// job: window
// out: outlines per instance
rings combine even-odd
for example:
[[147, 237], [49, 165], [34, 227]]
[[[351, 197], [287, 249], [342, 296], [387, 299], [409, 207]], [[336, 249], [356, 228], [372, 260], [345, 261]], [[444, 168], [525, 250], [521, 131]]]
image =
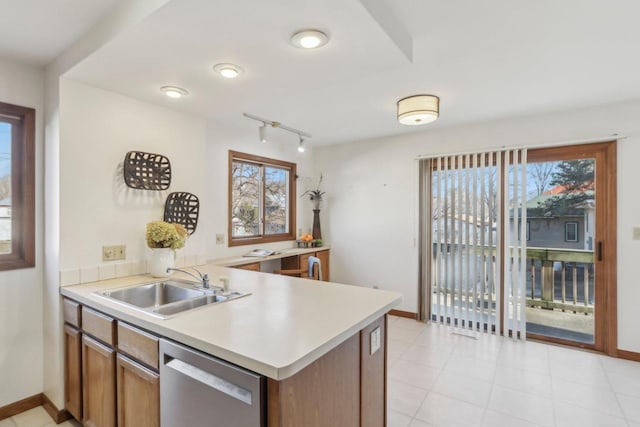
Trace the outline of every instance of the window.
[[35, 110], [33, 109], [0, 102], [0, 270], [6, 270], [30, 267], [35, 266], [35, 181], [34, 177], [35, 141]]
[[579, 241], [578, 232], [578, 222], [565, 222], [565, 242], [577, 242]]
[[296, 164], [233, 151], [229, 151], [229, 222], [228, 226], [229, 246], [253, 244], [289, 240], [295, 240], [295, 193]]

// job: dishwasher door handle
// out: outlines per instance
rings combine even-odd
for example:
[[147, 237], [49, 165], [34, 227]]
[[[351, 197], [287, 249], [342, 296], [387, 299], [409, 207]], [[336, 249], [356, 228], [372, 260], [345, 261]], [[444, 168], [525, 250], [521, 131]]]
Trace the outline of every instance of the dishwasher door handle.
[[169, 358], [172, 359], [165, 363], [166, 366], [180, 373], [221, 392], [248, 405], [252, 405], [252, 394], [250, 390], [245, 389], [222, 378], [177, 358]]

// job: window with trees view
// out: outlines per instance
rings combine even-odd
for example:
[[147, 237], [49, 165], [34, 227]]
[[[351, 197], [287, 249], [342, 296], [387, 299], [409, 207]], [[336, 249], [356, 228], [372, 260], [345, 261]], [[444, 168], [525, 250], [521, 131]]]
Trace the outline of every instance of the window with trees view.
[[228, 232], [230, 246], [289, 240], [295, 240], [295, 190], [296, 164], [233, 151], [229, 151], [229, 217]]
[[35, 194], [34, 175], [35, 143], [35, 110], [33, 109], [0, 102], [0, 270], [7, 270], [35, 266], [35, 223], [34, 218]]

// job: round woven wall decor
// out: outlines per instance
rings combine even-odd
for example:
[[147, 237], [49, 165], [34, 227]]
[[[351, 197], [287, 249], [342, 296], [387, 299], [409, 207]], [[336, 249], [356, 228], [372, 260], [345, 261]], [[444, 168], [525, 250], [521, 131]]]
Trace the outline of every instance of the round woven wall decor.
[[190, 235], [194, 233], [197, 226], [199, 214], [199, 201], [198, 197], [191, 193], [187, 192], [174, 192], [169, 194], [165, 203], [164, 214], [164, 222], [177, 223], [183, 225]]

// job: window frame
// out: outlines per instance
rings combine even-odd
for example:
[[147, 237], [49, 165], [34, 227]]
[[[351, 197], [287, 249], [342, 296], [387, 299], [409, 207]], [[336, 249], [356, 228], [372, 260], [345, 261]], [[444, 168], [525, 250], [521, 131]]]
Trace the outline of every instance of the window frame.
[[[577, 221], [565, 221], [564, 226], [565, 230], [564, 231], [564, 237], [565, 242], [572, 243], [578, 243], [580, 242], [579, 229], [579, 222]], [[568, 239], [568, 226], [570, 225], [574, 225], [575, 227], [575, 240], [571, 239], [573, 240]]]
[[0, 271], [34, 267], [36, 263], [35, 256], [35, 115], [36, 109], [0, 102], [0, 121], [12, 123], [11, 160], [11, 183], [12, 187], [11, 196], [12, 203], [11, 210], [11, 246], [12, 250], [10, 254], [0, 254]]
[[[293, 163], [231, 150], [229, 150], [228, 163], [228, 210], [227, 225], [228, 247], [294, 240], [296, 239], [296, 195], [297, 165]], [[287, 233], [275, 234], [264, 234], [264, 224], [261, 224], [261, 234], [257, 236], [233, 237], [232, 218], [233, 178], [232, 174], [234, 161], [240, 161], [257, 164], [261, 167], [270, 166], [289, 170], [289, 190], [288, 205], [289, 209], [288, 216], [289, 231]], [[265, 194], [262, 187], [260, 191], [261, 207], [261, 221], [264, 222], [265, 214]]]

